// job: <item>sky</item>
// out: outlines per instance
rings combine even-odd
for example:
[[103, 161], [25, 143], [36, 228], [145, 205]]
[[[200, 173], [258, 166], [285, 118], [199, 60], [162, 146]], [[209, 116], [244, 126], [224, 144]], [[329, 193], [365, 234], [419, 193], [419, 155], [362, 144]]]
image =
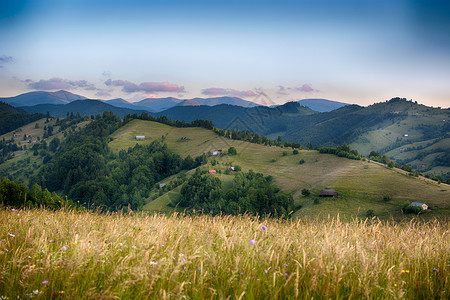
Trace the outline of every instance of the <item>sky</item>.
[[277, 104], [308, 98], [321, 98], [363, 105], [368, 105], [398, 97], [410, 99], [426, 105], [450, 107], [450, 1], [444, 0], [413, 1], [399, 0], [296, 0], [259, 1], [239, 0], [180, 1], [164, 0], [160, 1], [116, 0], [101, 1], [31, 0], [0, 0], [0, 98], [37, 90], [48, 91], [65, 90], [91, 98], [102, 99], [122, 98], [132, 102], [151, 97], [176, 97], [181, 98], [233, 96], [264, 104]]

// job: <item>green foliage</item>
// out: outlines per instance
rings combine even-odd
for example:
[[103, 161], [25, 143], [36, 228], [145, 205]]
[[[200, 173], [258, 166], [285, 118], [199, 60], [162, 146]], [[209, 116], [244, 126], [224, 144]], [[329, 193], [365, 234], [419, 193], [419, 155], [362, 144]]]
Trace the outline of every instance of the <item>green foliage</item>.
[[39, 113], [30, 114], [23, 110], [15, 108], [5, 103], [0, 102], [0, 135], [9, 132], [18, 128], [24, 125], [35, 121], [40, 119], [44, 117], [44, 115]]
[[69, 207], [74, 207], [73, 201], [68, 200], [64, 200], [64, 198], [56, 194], [55, 192], [51, 193], [47, 189], [43, 190], [39, 185], [35, 184], [31, 190], [25, 185], [14, 182], [0, 177], [0, 203], [5, 206], [18, 208], [25, 207], [39, 207], [41, 206], [52, 209], [57, 209], [64, 206]]
[[336, 155], [340, 157], [345, 157], [351, 159], [358, 160], [362, 159], [357, 150], [352, 150], [348, 145], [344, 144], [341, 146], [339, 145], [334, 148], [319, 147], [318, 149], [320, 153], [327, 153]]
[[299, 154], [299, 151], [296, 149], [293, 150], [293, 155], [295, 155]]
[[423, 213], [423, 208], [420, 206], [412, 206], [411, 204], [407, 203], [405, 203], [402, 207], [402, 211], [407, 214], [415, 214], [417, 215]]
[[392, 198], [390, 195], [386, 194], [384, 195], [383, 196], [383, 201], [388, 202], [393, 199]]
[[203, 211], [207, 213], [217, 214], [222, 213], [236, 215], [246, 213], [264, 215], [269, 214], [274, 217], [288, 217], [289, 213], [294, 209], [294, 205], [292, 196], [281, 192], [279, 188], [274, 185], [270, 176], [264, 178], [263, 174], [250, 171], [246, 173], [241, 172], [237, 173], [233, 181], [232, 188], [228, 190], [223, 190], [221, 182], [219, 178], [209, 175], [202, 175], [198, 169], [196, 172], [181, 189], [181, 197], [178, 203], [179, 206], [187, 208], [190, 210]]
[[237, 149], [236, 151], [235, 147], [230, 147], [228, 150], [228, 155], [237, 155]]
[[302, 192], [302, 195], [307, 197], [310, 196], [311, 193], [310, 190], [306, 189], [302, 189], [301, 194]]
[[299, 164], [304, 164], [305, 162], [305, 160], [304, 159], [300, 159]]

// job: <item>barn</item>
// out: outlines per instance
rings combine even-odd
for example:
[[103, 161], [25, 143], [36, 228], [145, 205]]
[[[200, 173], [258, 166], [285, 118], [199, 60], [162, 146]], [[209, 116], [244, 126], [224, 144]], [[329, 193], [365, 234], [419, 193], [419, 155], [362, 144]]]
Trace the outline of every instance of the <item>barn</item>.
[[216, 170], [209, 170], [209, 172], [207, 173], [212, 174], [216, 174]]
[[145, 136], [141, 135], [137, 135], [136, 138], [136, 140], [145, 140]]
[[338, 193], [333, 189], [324, 189], [319, 192], [319, 197], [338, 197]]

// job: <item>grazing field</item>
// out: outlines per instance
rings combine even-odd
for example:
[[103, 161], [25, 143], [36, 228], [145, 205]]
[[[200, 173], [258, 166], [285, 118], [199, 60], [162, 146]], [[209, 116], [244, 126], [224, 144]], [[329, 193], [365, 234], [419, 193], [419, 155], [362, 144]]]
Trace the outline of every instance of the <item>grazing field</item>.
[[[373, 210], [374, 214], [383, 219], [395, 218], [402, 219], [401, 208], [405, 203], [418, 202], [426, 202], [433, 210], [424, 214], [424, 218], [445, 217], [450, 216], [450, 186], [431, 182], [422, 177], [417, 178], [406, 175], [402, 170], [390, 169], [373, 162], [351, 160], [328, 154], [321, 154], [316, 151], [300, 150], [298, 155], [294, 155], [291, 148], [271, 147], [223, 138], [211, 131], [201, 128], [176, 128], [150, 121], [134, 120], [112, 134], [113, 141], [108, 145], [115, 151], [131, 147], [138, 143], [147, 143], [162, 136], [170, 149], [184, 157], [188, 155], [195, 156], [218, 150], [226, 152], [229, 147], [234, 146], [238, 152], [236, 156], [210, 157], [207, 165], [200, 168], [225, 171], [231, 165], [240, 165], [243, 171], [253, 170], [273, 177], [275, 182], [282, 190], [293, 194], [296, 205], [303, 207], [294, 213], [293, 217], [323, 217], [340, 215], [342, 219], [350, 220], [355, 217], [365, 217], [368, 210]], [[167, 205], [171, 198], [176, 198], [180, 189], [175, 190], [149, 203], [142, 209], [153, 211], [174, 211]], [[317, 199], [318, 192], [325, 188], [334, 188], [343, 198], [325, 199]], [[135, 135], [146, 135], [146, 141], [136, 141]], [[301, 194], [303, 189], [311, 190], [311, 196], [306, 197]], [[384, 195], [389, 195], [391, 200], [383, 201]], [[216, 175], [223, 180], [223, 174]], [[189, 140], [180, 140], [186, 136]], [[303, 158], [304, 164], [298, 164]]]
[[263, 219], [246, 216], [194, 216], [149, 214], [135, 215], [97, 214], [89, 212], [32, 210], [15, 210], [0, 208], [0, 299], [34, 298], [43, 299], [282, 299], [290, 298], [379, 299], [448, 299], [450, 288], [450, 236], [448, 220], [418, 221], [395, 223], [373, 220], [341, 222], [338, 217], [320, 221]]

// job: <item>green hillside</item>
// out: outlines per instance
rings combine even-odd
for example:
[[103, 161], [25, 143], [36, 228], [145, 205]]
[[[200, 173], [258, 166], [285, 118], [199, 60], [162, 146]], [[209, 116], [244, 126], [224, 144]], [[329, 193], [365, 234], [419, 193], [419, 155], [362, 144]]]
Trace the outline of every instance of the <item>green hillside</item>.
[[[425, 216], [450, 216], [450, 186], [442, 184], [433, 183], [421, 177], [417, 178], [409, 176], [400, 170], [392, 170], [373, 162], [351, 160], [327, 154], [321, 154], [316, 151], [302, 150], [295, 156], [290, 148], [272, 147], [226, 139], [217, 135], [212, 131], [201, 128], [177, 128], [149, 121], [133, 120], [112, 134], [112, 141], [108, 144], [115, 153], [133, 146], [137, 143], [147, 144], [154, 140], [163, 138], [170, 150], [184, 157], [188, 155], [195, 156], [219, 150], [225, 151], [232, 146], [236, 148], [238, 154], [234, 156], [210, 157], [207, 165], [200, 168], [214, 169], [223, 173], [231, 166], [241, 165], [243, 171], [253, 170], [268, 175], [272, 175], [275, 183], [284, 191], [293, 194], [296, 205], [303, 207], [295, 212], [295, 216], [304, 217], [335, 215], [339, 214], [345, 217], [364, 216], [368, 210], [373, 210], [374, 214], [382, 218], [401, 217], [401, 208], [403, 204], [413, 202], [425, 202], [434, 210], [425, 213]], [[168, 204], [171, 197], [176, 197], [176, 189], [152, 201], [144, 207], [150, 210], [174, 210], [163, 205]], [[318, 192], [325, 188], [334, 188], [343, 198], [323, 199], [317, 197]], [[302, 195], [303, 188], [311, 191], [311, 196], [307, 197]], [[136, 135], [146, 135], [145, 141], [136, 141]], [[387, 202], [382, 200], [386, 194], [392, 199]], [[301, 159], [306, 162], [298, 164]]]

